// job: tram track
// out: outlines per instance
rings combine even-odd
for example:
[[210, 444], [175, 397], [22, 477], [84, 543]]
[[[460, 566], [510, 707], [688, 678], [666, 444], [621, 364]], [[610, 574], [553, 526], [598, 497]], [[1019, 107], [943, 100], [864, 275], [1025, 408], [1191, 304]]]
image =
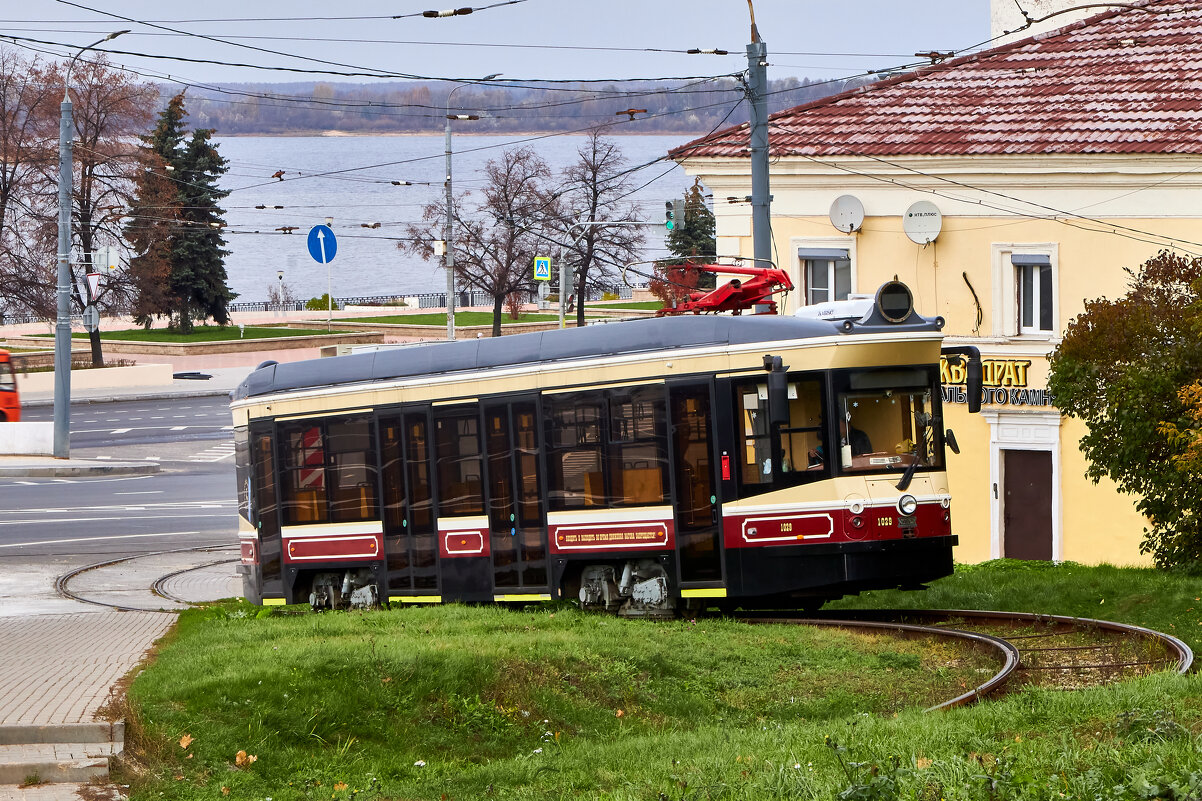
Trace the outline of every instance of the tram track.
[[[192, 572], [237, 561], [237, 557], [225, 559], [210, 560], [200, 564], [168, 565], [168, 573], [157, 572], [164, 568], [154, 566], [152, 561], [148, 569], [146, 563], [157, 558], [161, 561], [189, 554], [208, 554], [236, 549], [237, 545], [215, 545], [162, 550], [95, 562], [70, 570], [55, 579], [55, 592], [63, 598], [120, 611], [133, 611], [175, 613], [192, 605], [192, 601], [178, 596], [167, 589], [167, 584], [174, 579]], [[153, 571], [149, 577], [136, 579], [137, 587], [126, 581], [122, 586], [83, 588], [78, 586], [84, 579], [97, 577], [106, 569], [135, 563], [134, 572], [149, 570]], [[129, 602], [124, 599], [142, 592], [147, 600], [140, 603]], [[177, 606], [166, 609], [162, 603], [155, 605], [151, 602], [157, 597]]]
[[996, 697], [1026, 687], [1073, 689], [1110, 684], [1168, 669], [1182, 675], [1194, 669], [1193, 649], [1174, 636], [1135, 625], [1096, 619], [1032, 613], [978, 610], [893, 610], [833, 611], [818, 617], [737, 615], [738, 619], [751, 623], [785, 623], [901, 633], [905, 636], [921, 636], [951, 638], [996, 649], [1003, 665], [990, 679], [952, 699], [928, 708], [927, 712], [974, 703], [988, 696]]
[[[1183, 675], [1194, 669], [1194, 654], [1188, 645], [1174, 636], [1135, 625], [1095, 619], [1033, 613], [975, 610], [890, 610], [830, 611], [819, 616], [785, 611], [738, 613], [734, 619], [753, 625], [802, 625], [878, 632], [908, 638], [931, 638], [954, 641], [959, 647], [988, 652], [1001, 666], [981, 683], [926, 710], [931, 711], [966, 705], [1031, 686], [1070, 689], [1111, 684], [1166, 669]], [[238, 561], [237, 557], [212, 559], [163, 570], [163, 559], [229, 551], [237, 546], [224, 545], [171, 549], [101, 561], [76, 568], [57, 577], [55, 587], [61, 597], [116, 610], [174, 613], [193, 604], [170, 588], [173, 581], [194, 572]], [[83, 578], [106, 569], [141, 562], [132, 573], [154, 571], [153, 575], [136, 579], [137, 587], [126, 585], [104, 589], [77, 587]], [[128, 595], [141, 592], [147, 599], [160, 599], [172, 605], [127, 602]]]

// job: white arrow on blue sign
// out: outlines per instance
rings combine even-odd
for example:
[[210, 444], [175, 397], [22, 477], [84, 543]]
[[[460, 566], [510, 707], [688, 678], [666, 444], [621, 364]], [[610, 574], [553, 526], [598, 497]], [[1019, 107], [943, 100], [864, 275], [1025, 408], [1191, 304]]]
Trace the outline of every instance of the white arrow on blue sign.
[[331, 262], [335, 257], [337, 250], [337, 243], [334, 233], [327, 225], [315, 225], [309, 232], [307, 241], [309, 253], [318, 263], [325, 264]]

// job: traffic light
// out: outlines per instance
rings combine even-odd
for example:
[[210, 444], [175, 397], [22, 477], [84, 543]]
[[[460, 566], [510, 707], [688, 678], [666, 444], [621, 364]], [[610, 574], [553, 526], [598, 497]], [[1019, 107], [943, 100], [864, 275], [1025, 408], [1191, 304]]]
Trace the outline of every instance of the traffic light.
[[685, 205], [684, 200], [674, 200], [665, 202], [665, 227], [669, 232], [685, 224]]

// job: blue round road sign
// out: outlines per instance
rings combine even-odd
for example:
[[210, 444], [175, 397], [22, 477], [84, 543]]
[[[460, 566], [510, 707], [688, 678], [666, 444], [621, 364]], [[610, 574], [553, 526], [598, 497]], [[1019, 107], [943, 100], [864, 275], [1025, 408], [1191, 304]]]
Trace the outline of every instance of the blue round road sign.
[[323, 264], [330, 262], [334, 259], [337, 251], [337, 243], [334, 233], [327, 225], [316, 225], [309, 231], [307, 244], [309, 252], [316, 261]]

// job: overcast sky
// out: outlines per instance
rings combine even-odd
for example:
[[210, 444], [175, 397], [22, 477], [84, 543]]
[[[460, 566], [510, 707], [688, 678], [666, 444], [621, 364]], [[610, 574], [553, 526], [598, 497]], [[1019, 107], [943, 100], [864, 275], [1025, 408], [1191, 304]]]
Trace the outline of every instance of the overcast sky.
[[[744, 48], [750, 38], [747, 0], [705, 0], [654, 2], [643, 0], [506, 0], [483, 0], [472, 15], [435, 19], [420, 17], [422, 10], [450, 8], [451, 0], [357, 0], [339, 3], [326, 0], [207, 0], [203, 2], [132, 0], [84, 0], [76, 5], [54, 0], [6, 0], [0, 7], [0, 34], [47, 40], [79, 48], [112, 31], [130, 27], [132, 32], [104, 45], [113, 49], [278, 67], [355, 72], [399, 73], [418, 76], [474, 78], [497, 72], [510, 79], [576, 79], [682, 77], [737, 72], [745, 66]], [[755, 0], [758, 27], [770, 53], [770, 78], [793, 76], [829, 80], [914, 61], [915, 51], [964, 49], [988, 39], [989, 0], [847, 0], [821, 3], [810, 0]], [[303, 80], [370, 80], [113, 55], [112, 60], [155, 77], [171, 75], [202, 82], [281, 82]], [[283, 56], [153, 28], [151, 23], [277, 52]], [[648, 49], [683, 50], [691, 48], [729, 49], [729, 56], [652, 52]], [[346, 66], [323, 65], [292, 56], [336, 62]], [[418, 15], [392, 20], [390, 15]]]

